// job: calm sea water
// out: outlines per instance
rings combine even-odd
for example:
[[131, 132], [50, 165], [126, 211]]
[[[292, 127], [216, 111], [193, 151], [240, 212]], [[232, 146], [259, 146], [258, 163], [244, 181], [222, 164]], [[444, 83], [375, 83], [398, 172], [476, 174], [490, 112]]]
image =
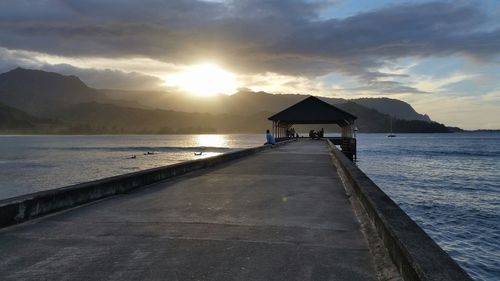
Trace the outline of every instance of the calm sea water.
[[362, 134], [358, 136], [358, 166], [376, 183], [476, 280], [500, 281], [500, 133], [457, 133], [455, 134], [400, 134], [395, 138], [389, 138], [381, 134]]
[[[176, 163], [184, 161], [212, 156], [238, 149], [260, 145], [264, 143], [263, 135], [128, 135], [122, 136], [110, 135], [108, 136], [0, 136], [0, 199], [84, 182], [88, 181]], [[194, 153], [203, 152], [199, 156]], [[154, 154], [144, 155], [149, 152]], [[130, 158], [135, 155], [135, 160]]]
[[[462, 134], [401, 134], [392, 139], [380, 134], [358, 134], [358, 166], [364, 171], [395, 201], [476, 280], [500, 281], [500, 133], [466, 133]], [[264, 135], [179, 135], [135, 136], [0, 136], [0, 199], [116, 175], [224, 153], [238, 149], [260, 145], [264, 142]], [[204, 152], [200, 157], [194, 153]]]

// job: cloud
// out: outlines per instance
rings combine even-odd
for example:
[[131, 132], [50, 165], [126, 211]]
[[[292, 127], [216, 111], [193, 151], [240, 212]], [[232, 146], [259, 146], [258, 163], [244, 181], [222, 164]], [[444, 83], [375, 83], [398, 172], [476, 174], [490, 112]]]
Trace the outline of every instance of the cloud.
[[492, 56], [497, 56], [500, 48], [500, 30], [488, 30], [482, 29], [487, 23], [487, 17], [477, 6], [457, 4], [453, 2], [436, 2], [421, 4], [392, 5], [386, 8], [360, 14], [343, 19], [320, 19], [317, 14], [330, 1], [271, 1], [257, 0], [213, 2], [198, 1], [114, 1], [79, 0], [66, 2], [51, 0], [38, 3], [39, 12], [34, 14], [33, 9], [21, 9], [27, 1], [2, 1], [0, 7], [0, 34], [3, 47], [35, 51], [67, 56], [143, 56], [181, 64], [208, 57], [212, 57], [241, 72], [274, 72], [283, 74], [315, 76], [337, 71], [371, 80], [378, 76], [366, 69], [384, 65], [384, 60], [410, 56], [431, 56], [466, 55], [485, 60]]
[[[321, 77], [333, 73], [354, 78], [359, 85], [342, 89], [357, 94], [422, 94], [441, 87], [429, 85], [420, 89], [419, 83], [412, 83], [411, 74], [398, 71], [381, 71], [394, 61], [406, 58], [467, 57], [482, 63], [499, 63], [500, 28], [480, 4], [458, 1], [395, 4], [343, 18], [328, 17], [323, 11], [334, 9], [338, 1], [312, 0], [237, 0], [215, 1], [175, 0], [161, 1], [109, 0], [47, 0], [41, 1], [5, 0], [0, 2], [0, 47], [18, 51], [18, 56], [1, 64], [29, 64], [29, 57], [23, 56], [23, 50], [71, 59], [53, 64], [70, 64], [80, 69], [98, 68], [104, 79], [81, 72], [94, 84], [112, 83], [112, 76], [123, 86], [130, 72], [136, 71], [161, 76], [160, 71], [141, 71], [145, 65], [178, 65], [194, 64], [210, 60], [240, 75], [256, 75], [261, 77], [272, 74], [283, 79], [269, 85], [281, 84], [284, 90], [302, 86], [306, 89], [331, 90], [329, 86], [321, 83]], [[125, 71], [114, 71], [90, 64], [105, 61], [112, 68]], [[125, 65], [124, 61], [140, 59], [149, 63]], [[130, 83], [134, 85], [156, 84], [149, 77], [142, 82]], [[89, 62], [87, 66], [74, 64], [79, 59]], [[282, 83], [290, 79], [294, 82]]]
[[[330, 63], [342, 72], [371, 80], [378, 75], [371, 74], [367, 69], [383, 66], [385, 60], [396, 59], [404, 57], [422, 57], [435, 56], [466, 55], [485, 60], [498, 55], [500, 46], [500, 30], [486, 31], [481, 31], [481, 27], [486, 24], [486, 16], [475, 6], [462, 6], [451, 3], [428, 3], [424, 4], [392, 6], [379, 10], [356, 15], [342, 20], [333, 19], [324, 21], [308, 22], [295, 29], [289, 34], [267, 48], [268, 52], [280, 53], [284, 57], [319, 58]], [[285, 68], [288, 62], [283, 61]]]
[[430, 117], [434, 120], [438, 120], [450, 126], [458, 126], [465, 129], [498, 129], [500, 124], [500, 118], [498, 114], [498, 108], [500, 108], [500, 99], [498, 99], [498, 92], [493, 92], [485, 95], [476, 97], [464, 96], [450, 98], [446, 96], [429, 96], [425, 99], [420, 99], [408, 100], [417, 111], [421, 111], [423, 108], [427, 112], [432, 112]]
[[40, 58], [41, 54], [25, 51], [16, 51], [0, 48], [0, 73], [5, 72], [17, 67], [21, 67], [31, 69], [39, 69], [47, 71], [60, 73], [66, 75], [73, 75], [77, 76], [90, 87], [99, 88], [115, 89], [138, 90], [164, 90], [164, 81], [158, 77], [135, 72], [128, 72], [103, 68], [80, 67], [76, 67], [67, 63], [63, 63], [49, 64], [44, 57]]
[[429, 94], [429, 92], [423, 91], [417, 88], [409, 86], [405, 86], [405, 85], [399, 82], [393, 81], [373, 81], [364, 86], [344, 89], [344, 90], [354, 92], [363, 93], [366, 95], [376, 95], [380, 93], [384, 95], [399, 94]]
[[38, 68], [40, 64], [37, 60], [34, 59], [31, 52], [10, 50], [0, 47], [0, 73], [8, 71], [19, 66], [27, 68]]

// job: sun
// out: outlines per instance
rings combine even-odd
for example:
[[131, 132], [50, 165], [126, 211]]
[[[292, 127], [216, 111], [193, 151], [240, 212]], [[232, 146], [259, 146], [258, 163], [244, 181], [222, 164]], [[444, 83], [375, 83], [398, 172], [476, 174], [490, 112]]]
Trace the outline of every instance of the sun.
[[167, 86], [180, 88], [180, 89], [195, 95], [202, 96], [210, 96], [218, 94], [229, 94], [234, 92], [237, 88], [235, 75], [229, 72], [224, 70], [215, 64], [208, 63], [204, 64], [200, 64], [187, 67], [185, 71], [168, 76], [164, 79]]

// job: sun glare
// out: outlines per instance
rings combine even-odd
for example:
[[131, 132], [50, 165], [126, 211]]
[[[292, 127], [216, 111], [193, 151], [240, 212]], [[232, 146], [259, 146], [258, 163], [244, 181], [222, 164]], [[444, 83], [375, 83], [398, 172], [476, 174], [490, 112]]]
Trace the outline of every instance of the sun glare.
[[167, 86], [176, 87], [193, 94], [201, 96], [209, 96], [219, 94], [229, 94], [235, 91], [237, 87], [236, 82], [235, 75], [225, 70], [214, 64], [201, 64], [188, 67], [185, 71], [175, 74], [166, 77], [165, 82]]
[[211, 134], [207, 135], [198, 135], [197, 140], [197, 145], [203, 147], [224, 147], [227, 145], [225, 137], [222, 135], [218, 135]]

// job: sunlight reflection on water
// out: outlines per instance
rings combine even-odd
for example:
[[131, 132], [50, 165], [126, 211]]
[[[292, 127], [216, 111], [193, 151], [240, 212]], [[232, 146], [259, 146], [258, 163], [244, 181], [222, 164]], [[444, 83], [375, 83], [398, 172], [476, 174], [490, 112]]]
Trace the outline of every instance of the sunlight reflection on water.
[[263, 144], [264, 135], [251, 135], [235, 134], [233, 135], [159, 135], [103, 136], [0, 136], [0, 199], [64, 186], [132, 172], [176, 163], [184, 161], [209, 157], [243, 148], [252, 147]]
[[227, 147], [226, 136], [224, 135], [206, 134], [208, 135], [198, 135], [197, 138], [197, 146], [204, 147]]

